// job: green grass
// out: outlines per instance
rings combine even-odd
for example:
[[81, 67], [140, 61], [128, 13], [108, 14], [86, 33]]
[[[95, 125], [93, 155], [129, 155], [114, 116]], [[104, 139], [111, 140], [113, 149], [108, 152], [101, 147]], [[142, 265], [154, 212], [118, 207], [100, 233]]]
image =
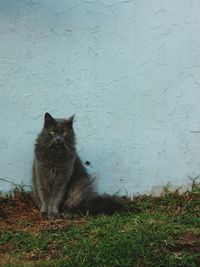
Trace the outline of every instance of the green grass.
[[[187, 267], [200, 266], [200, 187], [194, 186], [191, 191], [180, 195], [178, 191], [171, 193], [166, 189], [162, 197], [143, 196], [137, 197], [132, 201], [124, 200], [127, 207], [134, 207], [138, 208], [138, 212], [128, 212], [121, 214], [116, 214], [112, 216], [84, 217], [84, 223], [80, 224], [76, 224], [76, 219], [72, 219], [69, 228], [64, 230], [55, 227], [51, 229], [45, 228], [37, 234], [29, 232], [20, 231], [20, 229], [15, 230], [1, 230], [0, 243], [0, 256], [3, 257], [9, 253], [9, 259], [1, 265], [7, 267], [24, 266], [88, 267], [141, 267], [145, 266], [152, 267], [164, 266], [168, 267], [185, 266]], [[59, 226], [60, 221], [56, 222]]]

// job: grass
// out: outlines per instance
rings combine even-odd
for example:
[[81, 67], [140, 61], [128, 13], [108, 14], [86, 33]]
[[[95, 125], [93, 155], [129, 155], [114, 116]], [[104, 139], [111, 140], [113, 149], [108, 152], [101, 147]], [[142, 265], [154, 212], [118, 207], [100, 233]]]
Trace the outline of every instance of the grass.
[[85, 267], [139, 267], [152, 266], [156, 267], [161, 266], [185, 266], [187, 267], [200, 266], [200, 187], [195, 183], [193, 183], [192, 189], [182, 194], [178, 191], [170, 192], [166, 187], [161, 197], [156, 197], [144, 195], [136, 197], [131, 200], [124, 198], [124, 205], [131, 210], [135, 210], [135, 212], [126, 212], [109, 216], [102, 215], [97, 217], [81, 216], [69, 220], [63, 219], [49, 220], [45, 220], [41, 218], [35, 206], [30, 194], [18, 189], [11, 195], [0, 199], [1, 203], [0, 236], [0, 266], [11, 267], [17, 266], [24, 267], [28, 266]]

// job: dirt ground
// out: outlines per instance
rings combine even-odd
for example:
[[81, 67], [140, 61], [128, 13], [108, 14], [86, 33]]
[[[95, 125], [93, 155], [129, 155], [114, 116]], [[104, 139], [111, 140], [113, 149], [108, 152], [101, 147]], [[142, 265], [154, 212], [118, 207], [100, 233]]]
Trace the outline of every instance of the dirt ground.
[[42, 231], [49, 230], [64, 230], [68, 228], [72, 223], [81, 224], [85, 223], [86, 221], [83, 217], [76, 220], [73, 219], [73, 221], [65, 218], [61, 218], [52, 220], [42, 218], [38, 209], [34, 202], [31, 194], [29, 193], [21, 192], [16, 189], [14, 193], [8, 197], [0, 199], [0, 227], [1, 231], [9, 231], [14, 232], [18, 231], [25, 232], [29, 232], [36, 235]]

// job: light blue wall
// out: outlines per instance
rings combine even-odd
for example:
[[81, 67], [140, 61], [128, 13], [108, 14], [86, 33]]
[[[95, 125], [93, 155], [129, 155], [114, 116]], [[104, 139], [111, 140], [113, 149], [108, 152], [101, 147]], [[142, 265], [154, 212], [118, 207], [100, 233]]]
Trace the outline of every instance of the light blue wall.
[[[154, 186], [164, 185], [168, 182], [179, 185], [184, 184], [188, 175], [195, 176], [200, 173], [200, 0], [194, 0], [81, 0], [0, 0], [0, 157], [0, 177], [18, 183], [30, 184], [34, 140], [43, 123], [43, 114], [47, 111], [58, 117], [65, 117], [75, 113], [76, 117], [75, 129], [77, 133], [78, 149], [84, 161], [89, 160], [93, 165], [87, 168], [91, 174], [97, 175], [99, 191], [113, 193], [119, 190], [121, 194], [149, 191]], [[8, 190], [11, 184], [0, 182], [1, 190]]]

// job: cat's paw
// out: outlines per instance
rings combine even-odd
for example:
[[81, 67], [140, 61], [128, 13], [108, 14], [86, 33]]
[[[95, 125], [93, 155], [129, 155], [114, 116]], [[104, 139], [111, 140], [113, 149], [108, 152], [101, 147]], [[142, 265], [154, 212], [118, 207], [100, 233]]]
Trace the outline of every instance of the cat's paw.
[[48, 214], [48, 218], [51, 219], [55, 219], [59, 217], [61, 215], [59, 213], [53, 212], [49, 212]]

